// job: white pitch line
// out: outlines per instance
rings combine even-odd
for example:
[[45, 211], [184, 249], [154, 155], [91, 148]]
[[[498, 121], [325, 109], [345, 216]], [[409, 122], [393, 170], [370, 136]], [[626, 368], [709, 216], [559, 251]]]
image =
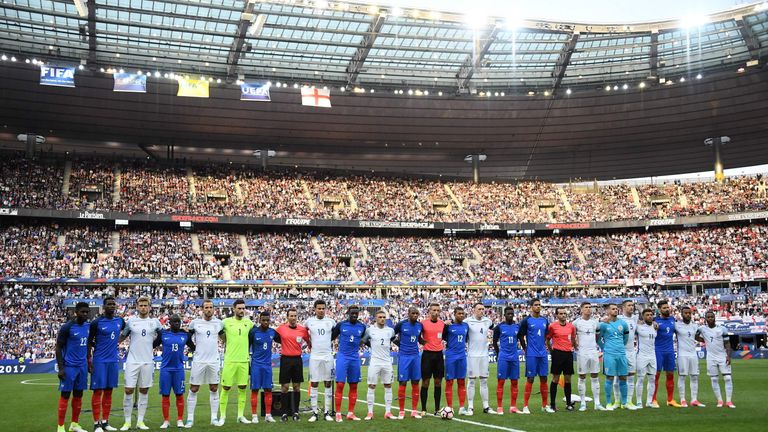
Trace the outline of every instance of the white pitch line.
[[[450, 421], [454, 421], [473, 425], [483, 427], [511, 432], [524, 432], [526, 431], [501, 426], [489, 424], [462, 419], [455, 417]], [[367, 408], [367, 400], [359, 399], [357, 400], [357, 404], [364, 404]], [[374, 406], [385, 407], [387, 406], [381, 403], [374, 402]], [[406, 412], [421, 412], [419, 411], [414, 411], [410, 409], [405, 409]], [[431, 413], [427, 413], [428, 416], [437, 417]], [[348, 399], [348, 397], [344, 396], [343, 399]], [[306, 387], [302, 390], [306, 391]], [[368, 386], [365, 386], [366, 391]]]
[[19, 383], [27, 385], [49, 386], [57, 386], [60, 384], [56, 383], [50, 383], [52, 382], [44, 383], [37, 383], [33, 381], [39, 381], [43, 379], [44, 378], [39, 378], [37, 379], [33, 379], [23, 380]]

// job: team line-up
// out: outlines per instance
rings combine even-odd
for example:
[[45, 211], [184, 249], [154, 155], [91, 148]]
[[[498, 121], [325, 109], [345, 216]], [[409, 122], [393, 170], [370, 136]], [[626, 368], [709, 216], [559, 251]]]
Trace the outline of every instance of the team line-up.
[[[516, 323], [513, 306], [505, 307], [502, 322], [493, 324], [481, 303], [474, 304], [469, 317], [461, 306], [454, 309], [451, 323], [440, 321], [441, 305], [431, 303], [423, 320], [417, 307], [410, 307], [407, 318], [391, 328], [384, 311], [377, 311], [374, 324], [367, 326], [358, 320], [360, 307], [349, 306], [346, 320], [337, 323], [326, 315], [326, 301], [316, 300], [313, 315], [302, 325], [297, 323], [297, 309], [288, 309], [285, 324], [270, 329], [270, 312], [259, 312], [256, 323], [246, 315], [245, 301], [235, 299], [232, 316], [223, 320], [214, 317], [214, 303], [205, 300], [201, 315], [183, 330], [180, 316], [171, 314], [168, 329], [150, 315], [150, 299], [138, 298], [135, 315], [126, 320], [115, 315], [117, 305], [113, 296], [104, 298], [103, 314], [88, 322], [89, 306], [83, 302], [76, 304], [74, 318], [62, 326], [57, 337], [56, 354], [59, 381], [58, 432], [65, 431], [65, 417], [71, 398], [71, 432], [82, 432], [79, 417], [89, 373], [95, 432], [116, 431], [109, 423], [113, 389], [118, 387], [120, 341], [129, 340], [124, 376], [123, 431], [131, 430], [135, 392], [138, 388], [136, 429], [147, 430], [145, 416], [154, 375], [154, 348], [162, 348], [159, 385], [162, 398], [163, 429], [170, 427], [170, 393], [175, 395], [178, 427], [193, 428], [198, 391], [202, 385], [210, 386], [210, 424], [224, 426], [229, 393], [237, 389], [237, 423], [258, 423], [259, 391], [262, 395], [266, 422], [276, 422], [271, 413], [273, 378], [272, 360], [273, 346], [280, 345], [281, 421], [299, 421], [298, 407], [304, 375], [301, 355], [305, 348], [310, 351], [309, 366], [311, 421], [359, 421], [354, 412], [361, 375], [360, 348], [370, 346], [366, 420], [372, 420], [376, 384], [385, 386], [385, 419], [404, 420], [407, 383], [411, 383], [411, 418], [420, 419], [426, 415], [430, 380], [434, 381], [434, 415], [452, 419], [454, 380], [458, 387], [459, 415], [473, 416], [475, 384], [478, 380], [484, 414], [504, 415], [504, 384], [510, 380], [510, 413], [530, 414], [529, 401], [535, 377], [539, 377], [542, 413], [555, 413], [558, 383], [562, 374], [567, 412], [576, 409], [570, 393], [575, 350], [578, 379], [579, 411], [586, 411], [586, 379], [589, 374], [595, 410], [660, 408], [656, 400], [660, 372], [666, 372], [667, 406], [687, 407], [685, 377], [690, 379], [691, 407], [705, 407], [698, 399], [699, 362], [695, 347], [704, 342], [707, 352], [706, 363], [718, 407], [736, 408], [732, 402], [731, 353], [727, 330], [715, 322], [714, 312], [706, 312], [704, 326], [693, 323], [691, 308], [683, 307], [680, 322], [670, 315], [671, 307], [664, 299], [657, 304], [658, 314], [646, 308], [637, 316], [633, 301], [607, 305], [602, 320], [592, 316], [592, 304], [582, 303], [578, 319], [568, 323], [566, 307], [555, 308], [556, 320], [551, 323], [541, 315], [541, 300], [530, 300], [530, 315]], [[489, 405], [489, 331], [497, 358], [497, 409]], [[525, 354], [525, 379], [523, 409], [517, 409], [520, 348]], [[184, 348], [193, 353], [187, 400], [187, 421], [183, 422], [185, 385]], [[393, 345], [397, 348], [398, 414], [392, 414], [394, 372], [392, 362]], [[603, 354], [605, 404], [601, 404], [599, 377], [601, 350]], [[252, 418], [245, 417], [248, 384], [251, 389]], [[348, 383], [348, 414], [342, 415], [343, 390]], [[324, 383], [324, 410], [318, 408], [319, 383]], [[677, 368], [680, 403], [674, 400], [674, 372]], [[442, 379], [448, 406], [441, 409]], [[725, 403], [718, 383], [721, 374], [725, 384]], [[223, 367], [219, 353], [219, 340], [225, 345]], [[642, 402], [643, 382], [647, 377], [646, 402]], [[337, 339], [339, 345], [334, 359], [333, 342]]]

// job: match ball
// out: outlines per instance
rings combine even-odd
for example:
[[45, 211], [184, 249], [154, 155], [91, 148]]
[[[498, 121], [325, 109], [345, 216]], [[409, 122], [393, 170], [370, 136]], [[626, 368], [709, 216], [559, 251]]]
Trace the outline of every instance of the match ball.
[[445, 406], [447, 407], [442, 408], [439, 413], [440, 414], [440, 418], [444, 420], [449, 420], [453, 419], [454, 415], [453, 409], [451, 407]]

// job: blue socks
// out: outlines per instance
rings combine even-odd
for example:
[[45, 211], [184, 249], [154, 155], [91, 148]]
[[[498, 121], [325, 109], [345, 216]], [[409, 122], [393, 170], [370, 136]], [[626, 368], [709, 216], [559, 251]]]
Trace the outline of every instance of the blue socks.
[[613, 378], [611, 377], [610, 379], [608, 378], [605, 379], [604, 386], [606, 405], [610, 405], [612, 403], [613, 387]]
[[622, 406], [627, 404], [628, 390], [628, 384], [626, 380], [619, 380], [619, 386], [620, 392], [621, 402]]

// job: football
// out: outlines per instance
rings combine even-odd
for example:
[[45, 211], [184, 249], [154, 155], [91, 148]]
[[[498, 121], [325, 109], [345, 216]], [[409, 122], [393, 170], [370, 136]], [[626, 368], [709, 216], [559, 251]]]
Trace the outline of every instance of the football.
[[449, 420], [453, 419], [454, 415], [453, 409], [450, 407], [445, 406], [447, 407], [442, 408], [439, 413], [440, 414], [440, 418], [444, 420]]

